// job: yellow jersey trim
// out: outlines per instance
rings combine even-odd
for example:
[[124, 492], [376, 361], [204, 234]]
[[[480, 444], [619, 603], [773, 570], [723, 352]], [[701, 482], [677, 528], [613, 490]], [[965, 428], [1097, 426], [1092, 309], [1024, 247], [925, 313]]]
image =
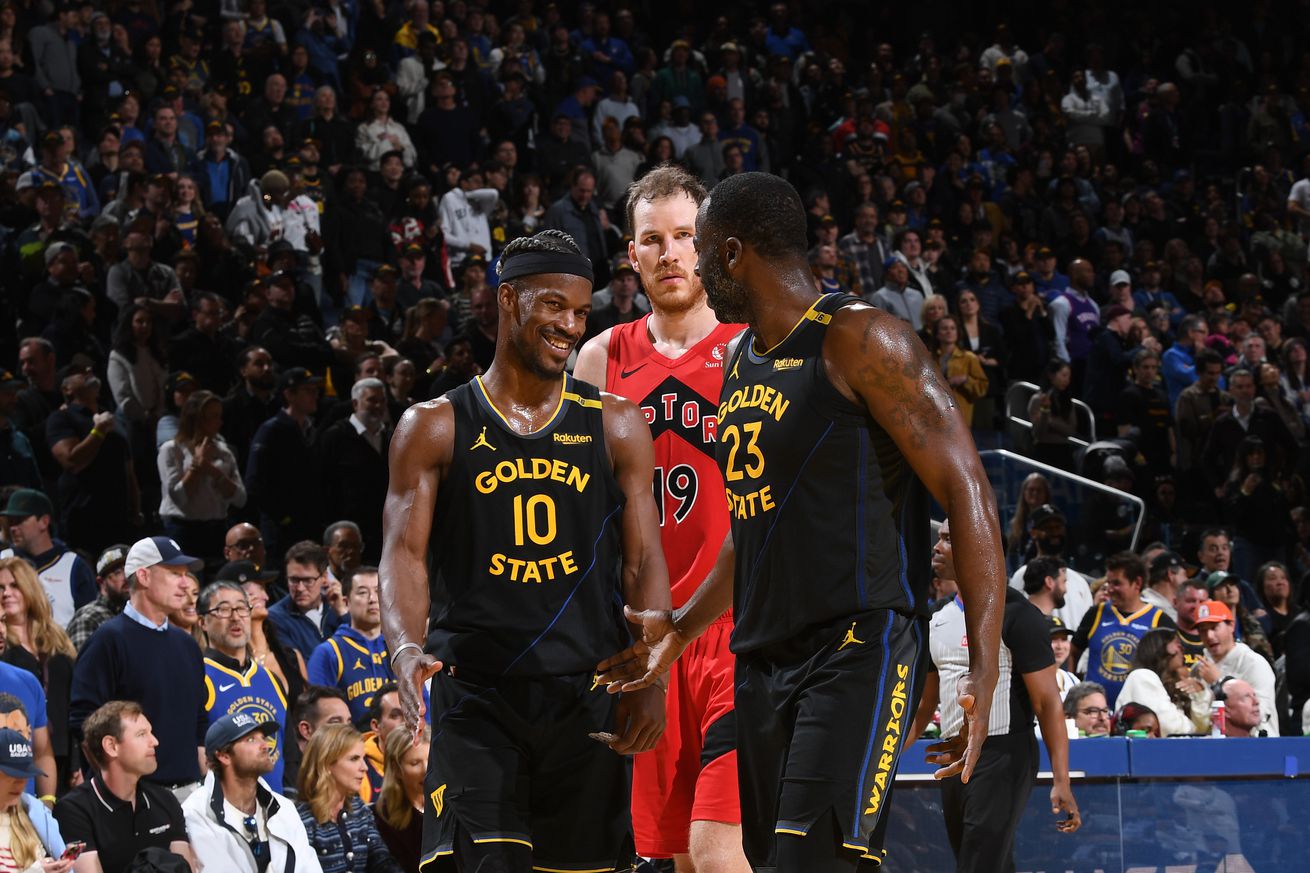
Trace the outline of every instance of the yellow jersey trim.
[[244, 675], [222, 665], [209, 658], [205, 658], [204, 663], [237, 680], [244, 686], [249, 686], [258, 666], [257, 662], [251, 661], [252, 669], [248, 669]]
[[803, 837], [807, 836], [807, 832], [801, 830], [778, 827], [775, 830], [775, 834], [785, 834]]
[[492, 400], [480, 376], [474, 376], [474, 381], [483, 398], [488, 406], [493, 412], [504, 424], [511, 433], [526, 436], [531, 436], [544, 431], [555, 423], [564, 407], [565, 396], [567, 392], [567, 377], [562, 377], [560, 397], [556, 407], [546, 421], [539, 428], [522, 435], [510, 422], [508, 418], [498, 409]]
[[537, 866], [533, 865], [532, 870], [541, 873], [613, 873], [614, 868], [600, 868], [578, 869], [554, 868]]
[[1143, 608], [1132, 614], [1124, 617], [1111, 603], [1110, 608], [1120, 625], [1125, 625], [1144, 615], [1152, 609], [1151, 604], [1145, 604]]
[[602, 401], [585, 398], [573, 392], [566, 390], [562, 392], [562, 399], [576, 403], [586, 408], [602, 409], [603, 405]]
[[207, 712], [212, 711], [214, 705], [216, 701], [216, 692], [211, 678], [207, 675], [205, 677], [205, 684], [207, 691], [207, 698], [204, 707]]
[[342, 678], [344, 671], [344, 662], [342, 654], [335, 638], [331, 638], [327, 641], [335, 653], [338, 661], [337, 676], [338, 681]]
[[487, 837], [489, 838], [474, 839], [473, 844], [504, 843], [508, 843], [522, 845], [530, 849], [534, 847], [530, 841], [515, 838], [502, 837]]
[[767, 357], [783, 344], [800, 328], [808, 321], [813, 321], [820, 324], [828, 324], [831, 320], [831, 315], [817, 311], [818, 305], [830, 295], [822, 295], [814, 301], [797, 322], [779, 342], [765, 351], [756, 353], [763, 357]]

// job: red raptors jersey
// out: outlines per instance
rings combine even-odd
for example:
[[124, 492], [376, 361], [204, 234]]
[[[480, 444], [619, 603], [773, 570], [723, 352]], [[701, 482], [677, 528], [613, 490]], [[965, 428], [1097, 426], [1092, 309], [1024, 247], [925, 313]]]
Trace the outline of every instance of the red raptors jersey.
[[668, 568], [673, 607], [681, 607], [711, 571], [729, 527], [722, 477], [714, 456], [718, 404], [722, 383], [726, 344], [744, 328], [740, 325], [721, 325], [675, 360], [656, 352], [647, 332], [648, 315], [636, 321], [614, 327], [610, 334], [605, 390], [631, 400], [640, 407], [651, 429], [655, 452], [654, 489], [660, 518], [662, 545]]

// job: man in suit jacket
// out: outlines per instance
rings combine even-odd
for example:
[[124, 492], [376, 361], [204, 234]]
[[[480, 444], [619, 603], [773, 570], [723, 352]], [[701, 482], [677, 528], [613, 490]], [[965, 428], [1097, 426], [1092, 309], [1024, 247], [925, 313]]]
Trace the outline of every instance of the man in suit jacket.
[[351, 390], [352, 413], [348, 419], [336, 423], [325, 431], [320, 442], [320, 456], [322, 460], [325, 517], [335, 520], [349, 520], [358, 524], [363, 540], [363, 562], [375, 565], [380, 558], [382, 545], [382, 517], [388, 482], [387, 457], [390, 435], [387, 419], [387, 403], [385, 386], [380, 379], [366, 378], [355, 382]]

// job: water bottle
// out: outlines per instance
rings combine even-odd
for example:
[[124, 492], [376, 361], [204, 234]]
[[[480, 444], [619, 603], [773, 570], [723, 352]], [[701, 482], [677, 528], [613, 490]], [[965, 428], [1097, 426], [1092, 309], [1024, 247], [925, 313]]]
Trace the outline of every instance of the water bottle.
[[1226, 705], [1224, 701], [1214, 701], [1211, 705], [1210, 711], [1211, 725], [1211, 737], [1222, 737], [1226, 735]]

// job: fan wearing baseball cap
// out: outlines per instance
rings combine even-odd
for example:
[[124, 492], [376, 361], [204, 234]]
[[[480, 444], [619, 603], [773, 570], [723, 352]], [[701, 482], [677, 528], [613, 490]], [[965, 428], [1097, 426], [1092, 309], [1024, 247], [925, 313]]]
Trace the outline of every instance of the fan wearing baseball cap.
[[247, 712], [236, 712], [217, 719], [206, 733], [205, 749], [210, 769], [202, 789], [191, 796], [184, 805], [187, 828], [196, 851], [208, 868], [236, 873], [257, 873], [264, 870], [293, 873], [311, 873], [320, 867], [294, 803], [270, 788], [264, 778], [274, 767], [270, 741], [280, 732], [277, 721], [263, 720]]
[[1253, 688], [1259, 703], [1262, 720], [1258, 728], [1267, 732], [1268, 736], [1279, 736], [1279, 729], [1275, 699], [1275, 675], [1268, 662], [1246, 644], [1235, 639], [1235, 617], [1228, 604], [1217, 600], [1209, 600], [1199, 606], [1196, 622], [1197, 629], [1207, 649], [1206, 657], [1197, 662], [1197, 673], [1208, 685], [1217, 686], [1226, 676], [1244, 680]]
[[204, 671], [200, 649], [190, 635], [169, 623], [168, 614], [183, 607], [191, 580], [186, 571], [198, 569], [200, 560], [184, 554], [176, 542], [166, 537], [147, 537], [134, 543], [126, 555], [124, 571], [130, 585], [130, 598], [122, 613], [101, 625], [84, 648], [74, 668], [69, 720], [73, 736], [81, 738], [85, 721], [97, 708], [112, 700], [136, 700], [149, 720], [160, 743], [157, 768], [149, 780], [174, 789], [181, 799], [198, 785], [201, 774], [203, 737], [209, 723], [204, 701]]
[[65, 626], [72, 620], [75, 610], [93, 601], [96, 596], [95, 574], [89, 564], [63, 542], [54, 538], [51, 533], [53, 506], [47, 494], [34, 489], [19, 489], [12, 493], [1, 514], [8, 518], [10, 537], [19, 557], [23, 557], [36, 567], [44, 588], [49, 596], [54, 619], [61, 626]]
[[127, 602], [129, 594], [129, 587], [124, 568], [130, 546], [123, 544], [115, 544], [102, 551], [96, 563], [96, 580], [100, 593], [96, 600], [78, 609], [67, 627], [68, 635], [74, 646], [80, 651], [99, 627], [111, 618], [121, 613]]
[[14, 863], [13, 869], [26, 870], [31, 866], [41, 870], [50, 869], [39, 862], [59, 857], [66, 847], [59, 828], [44, 804], [25, 789], [31, 778], [47, 775], [36, 764], [32, 745], [28, 737], [18, 730], [0, 727], [0, 810], [8, 819], [7, 838], [0, 845], [0, 852]]

